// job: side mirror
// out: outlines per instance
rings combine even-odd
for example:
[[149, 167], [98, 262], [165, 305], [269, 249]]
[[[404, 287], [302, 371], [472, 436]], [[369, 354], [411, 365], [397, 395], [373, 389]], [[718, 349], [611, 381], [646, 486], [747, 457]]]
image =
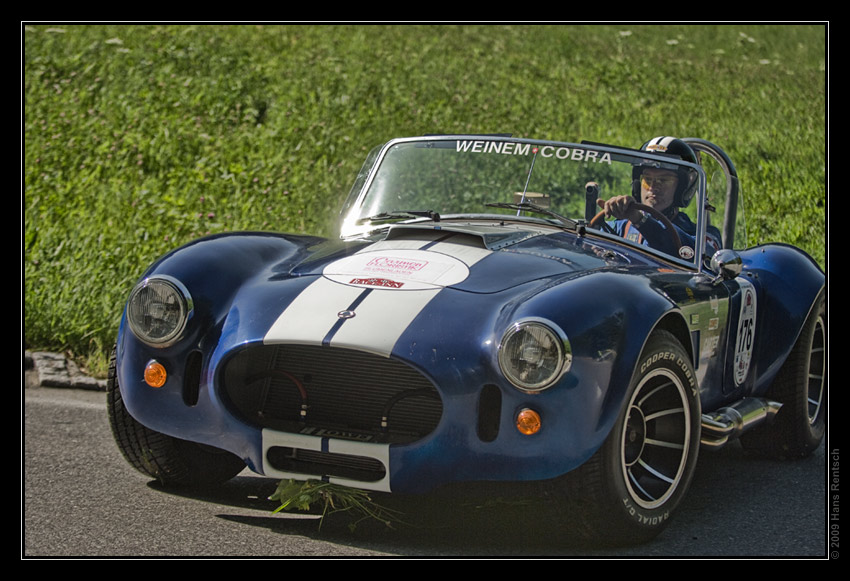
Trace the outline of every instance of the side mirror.
[[738, 253], [732, 250], [726, 249], [722, 249], [715, 253], [711, 259], [710, 266], [713, 271], [718, 274], [718, 280], [730, 280], [740, 275], [743, 269], [743, 263], [742, 259]]

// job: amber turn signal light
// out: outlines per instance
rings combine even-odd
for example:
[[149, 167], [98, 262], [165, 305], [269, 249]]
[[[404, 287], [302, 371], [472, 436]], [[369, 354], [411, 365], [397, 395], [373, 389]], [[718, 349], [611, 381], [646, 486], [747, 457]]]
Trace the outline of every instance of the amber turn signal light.
[[516, 422], [516, 426], [520, 433], [527, 435], [532, 435], [538, 432], [541, 427], [541, 419], [539, 413], [531, 409], [525, 408], [520, 411], [517, 415]]
[[144, 381], [150, 386], [156, 388], [162, 387], [165, 383], [167, 378], [167, 374], [164, 366], [160, 363], [152, 360], [146, 367], [144, 371]]

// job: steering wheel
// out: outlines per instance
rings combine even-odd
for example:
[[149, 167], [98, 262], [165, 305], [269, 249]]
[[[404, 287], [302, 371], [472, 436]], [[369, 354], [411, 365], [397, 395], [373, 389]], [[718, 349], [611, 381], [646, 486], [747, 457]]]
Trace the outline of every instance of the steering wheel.
[[[680, 238], [675, 228], [667, 217], [661, 212], [650, 206], [636, 202], [633, 207], [641, 211], [647, 212], [653, 217], [659, 220], [665, 227], [677, 251], [682, 246]], [[605, 229], [613, 234], [614, 232], [607, 224], [604, 219], [605, 210], [602, 210], [592, 218], [589, 224], [590, 227], [597, 228], [601, 225]]]

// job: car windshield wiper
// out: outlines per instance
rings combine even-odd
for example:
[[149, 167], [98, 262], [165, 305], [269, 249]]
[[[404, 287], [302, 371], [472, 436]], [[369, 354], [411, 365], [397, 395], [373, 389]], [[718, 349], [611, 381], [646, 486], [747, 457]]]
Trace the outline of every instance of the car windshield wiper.
[[518, 210], [519, 211], [529, 211], [545, 215], [554, 218], [565, 226], [571, 228], [577, 228], [577, 223], [575, 220], [568, 218], [557, 213], [529, 202], [522, 202], [520, 203], [486, 203], [485, 205], [489, 207]]
[[402, 211], [384, 212], [368, 217], [360, 219], [356, 222], [359, 226], [366, 223], [371, 223], [395, 220], [409, 219], [419, 217], [423, 217], [428, 218], [435, 222], [440, 222], [440, 214], [432, 210], [425, 210], [421, 211]]

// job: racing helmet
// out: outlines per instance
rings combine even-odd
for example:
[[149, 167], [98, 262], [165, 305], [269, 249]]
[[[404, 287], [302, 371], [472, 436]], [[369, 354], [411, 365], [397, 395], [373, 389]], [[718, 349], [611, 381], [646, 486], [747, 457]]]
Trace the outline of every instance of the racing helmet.
[[[691, 163], [698, 164], [699, 160], [693, 149], [684, 141], [674, 137], [662, 136], [653, 138], [642, 145], [639, 150], [643, 151], [665, 155]], [[698, 174], [693, 169], [679, 166], [677, 169], [678, 183], [673, 202], [673, 207], [686, 207], [696, 193], [698, 180]], [[633, 171], [633, 196], [641, 202], [640, 194], [641, 190], [639, 181], [644, 169], [655, 165], [650, 161], [635, 164]]]

